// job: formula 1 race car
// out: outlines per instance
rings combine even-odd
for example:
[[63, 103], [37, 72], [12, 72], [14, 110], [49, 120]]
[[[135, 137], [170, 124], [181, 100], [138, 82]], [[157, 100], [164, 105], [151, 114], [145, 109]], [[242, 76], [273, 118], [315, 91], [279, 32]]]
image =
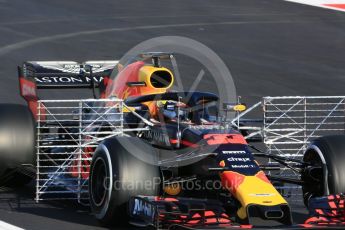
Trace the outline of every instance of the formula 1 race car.
[[[180, 227], [192, 228], [215, 227], [226, 228], [252, 225], [254, 218], [277, 221], [286, 226], [293, 226], [291, 207], [271, 182], [276, 182], [300, 185], [303, 191], [303, 200], [313, 213], [313, 217], [298, 228], [318, 224], [341, 225], [344, 221], [344, 198], [342, 194], [345, 190], [345, 136], [339, 135], [319, 137], [312, 141], [300, 159], [264, 152], [251, 144], [252, 139], [246, 135], [248, 131], [233, 125], [221, 116], [219, 97], [211, 92], [173, 92], [174, 74], [170, 69], [162, 66], [163, 61], [169, 61], [174, 55], [165, 53], [144, 53], [124, 64], [113, 61], [92, 61], [81, 64], [74, 62], [26, 62], [18, 69], [21, 94], [29, 106], [0, 104], [0, 183], [4, 186], [18, 186], [29, 182], [34, 177], [36, 181], [36, 201], [55, 199], [76, 199], [81, 203], [90, 205], [92, 212], [102, 225], [120, 225], [129, 223], [136, 226], [161, 228]], [[95, 99], [42, 100], [37, 97], [37, 89], [92, 88]], [[298, 179], [264, 173], [268, 170], [278, 170], [284, 167], [299, 173]], [[223, 111], [240, 113], [246, 109], [245, 104], [222, 102]], [[255, 157], [273, 160], [281, 166], [259, 164]]]

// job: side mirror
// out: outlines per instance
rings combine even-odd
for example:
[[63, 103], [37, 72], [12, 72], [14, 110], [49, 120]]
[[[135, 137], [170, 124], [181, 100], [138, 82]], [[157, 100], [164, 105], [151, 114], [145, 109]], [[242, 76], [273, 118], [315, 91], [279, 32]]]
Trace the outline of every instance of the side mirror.
[[246, 110], [247, 109], [246, 104], [238, 103], [223, 103], [223, 107], [224, 111], [229, 112], [242, 112]]

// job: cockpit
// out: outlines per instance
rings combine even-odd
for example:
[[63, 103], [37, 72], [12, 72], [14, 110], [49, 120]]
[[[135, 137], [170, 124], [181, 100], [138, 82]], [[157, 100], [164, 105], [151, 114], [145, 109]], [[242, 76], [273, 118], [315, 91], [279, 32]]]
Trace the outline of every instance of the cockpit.
[[197, 124], [195, 125], [214, 123], [217, 119], [217, 112], [218, 98], [215, 94], [203, 92], [169, 92], [162, 94], [153, 94], [136, 97], [128, 98], [125, 102], [128, 106], [141, 104], [141, 107], [146, 107], [146, 117], [148, 117], [155, 123], [174, 123], [178, 122], [182, 124]]

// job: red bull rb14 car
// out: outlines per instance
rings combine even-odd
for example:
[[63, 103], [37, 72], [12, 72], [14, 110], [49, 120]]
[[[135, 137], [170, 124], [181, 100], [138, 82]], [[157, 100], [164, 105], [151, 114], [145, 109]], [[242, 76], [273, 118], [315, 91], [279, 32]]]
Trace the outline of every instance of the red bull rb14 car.
[[[300, 159], [263, 152], [251, 144], [254, 139], [247, 135], [248, 130], [238, 129], [221, 116], [221, 108], [227, 112], [240, 112], [246, 109], [244, 104], [221, 102], [216, 94], [208, 92], [182, 92], [173, 90], [174, 80], [173, 71], [162, 65], [163, 61], [173, 58], [172, 54], [160, 53], [145, 53], [124, 64], [113, 61], [92, 61], [81, 64], [73, 62], [26, 62], [18, 69], [21, 93], [29, 106], [1, 104], [0, 122], [1, 184], [5, 186], [23, 185], [35, 177], [36, 201], [55, 199], [75, 199], [90, 206], [92, 212], [102, 225], [121, 225], [129, 223], [136, 226], [164, 229], [173, 227], [196, 228], [217, 228], [252, 227], [254, 218], [266, 221], [275, 221], [286, 227], [342, 226], [344, 219], [344, 206], [345, 176], [344, 172], [345, 154], [345, 137], [341, 135], [320, 137], [312, 141]], [[293, 225], [290, 205], [273, 184], [273, 182], [296, 184], [302, 187], [304, 203], [311, 209], [311, 218], [301, 225]], [[58, 89], [62, 88], [91, 88], [94, 94], [94, 99], [42, 100], [37, 95], [38, 89]], [[269, 175], [266, 170], [278, 170], [284, 167], [298, 173], [299, 178]], [[273, 160], [280, 165], [259, 164], [256, 158]]]

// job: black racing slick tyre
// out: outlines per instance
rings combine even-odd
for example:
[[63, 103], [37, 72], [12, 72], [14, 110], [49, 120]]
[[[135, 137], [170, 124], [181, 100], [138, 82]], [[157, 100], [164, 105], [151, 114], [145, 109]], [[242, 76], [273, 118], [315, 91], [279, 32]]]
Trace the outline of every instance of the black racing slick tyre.
[[33, 175], [32, 170], [28, 170], [28, 166], [34, 164], [35, 154], [35, 122], [31, 112], [26, 106], [14, 104], [0, 104], [0, 186], [20, 186], [31, 181]]
[[[120, 143], [129, 142], [134, 146], [143, 145], [142, 148], [145, 148], [144, 143], [136, 137], [113, 137], [102, 142], [97, 148], [93, 156], [90, 170], [89, 187], [90, 203], [92, 211], [97, 220], [104, 226], [126, 226], [129, 220], [128, 203], [131, 197], [140, 195], [155, 196], [159, 195], [160, 189], [160, 172], [158, 166], [142, 161], [135, 156], [125, 147]], [[149, 146], [146, 151], [150, 151]]]
[[311, 197], [316, 197], [334, 194], [345, 193], [345, 135], [335, 135], [331, 136], [325, 136], [317, 139], [312, 142], [304, 154], [303, 161], [309, 164], [303, 174], [302, 172], [302, 180], [306, 183], [302, 187], [305, 205], [308, 205], [308, 202]]

